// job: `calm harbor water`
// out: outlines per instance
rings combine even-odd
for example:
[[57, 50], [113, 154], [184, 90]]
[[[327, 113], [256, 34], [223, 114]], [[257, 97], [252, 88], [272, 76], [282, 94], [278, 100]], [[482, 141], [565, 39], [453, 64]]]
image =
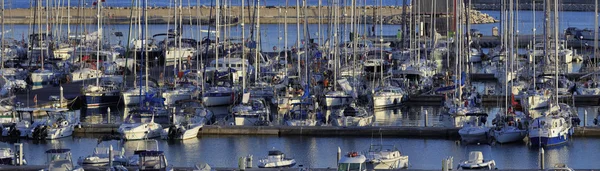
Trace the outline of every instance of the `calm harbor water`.
[[[343, 153], [354, 151], [362, 152], [367, 150], [370, 144], [379, 143], [394, 145], [400, 149], [403, 154], [408, 155], [411, 169], [441, 169], [440, 161], [444, 158], [450, 156], [454, 157], [454, 167], [460, 161], [468, 159], [468, 153], [475, 150], [482, 151], [486, 160], [492, 159], [496, 161], [498, 169], [533, 169], [539, 167], [538, 149], [529, 147], [524, 144], [490, 145], [460, 145], [451, 140], [431, 139], [379, 138], [375, 134], [375, 138], [337, 137], [333, 138], [325, 137], [288, 137], [266, 136], [206, 136], [181, 142], [158, 141], [159, 148], [165, 151], [170, 164], [177, 166], [191, 166], [200, 161], [208, 163], [213, 167], [237, 167], [237, 158], [248, 155], [254, 155], [254, 167], [258, 159], [266, 156], [268, 150], [275, 148], [281, 150], [289, 156], [295, 158], [300, 166], [318, 168], [335, 167], [337, 147], [340, 147]], [[581, 169], [600, 168], [600, 163], [592, 161], [600, 157], [600, 139], [575, 138], [566, 145], [545, 149], [545, 159], [547, 168], [557, 163], [564, 163], [575, 169]], [[33, 165], [41, 165], [45, 163], [44, 150], [61, 147], [72, 149], [74, 159], [91, 154], [97, 141], [93, 138], [69, 138], [62, 139], [36, 144], [28, 140], [24, 140], [24, 151], [29, 163]], [[139, 141], [129, 141], [123, 145], [130, 150], [126, 150], [126, 154], [132, 154]]]

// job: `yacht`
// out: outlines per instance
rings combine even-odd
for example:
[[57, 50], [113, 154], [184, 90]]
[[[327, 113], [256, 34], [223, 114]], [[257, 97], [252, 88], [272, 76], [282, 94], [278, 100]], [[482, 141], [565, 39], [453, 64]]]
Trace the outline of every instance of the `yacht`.
[[[249, 63], [248, 59], [236, 58], [230, 58], [226, 59], [219, 59], [217, 67], [217, 60], [212, 60], [209, 65], [205, 69], [206, 75], [215, 75], [215, 77], [222, 75], [232, 74], [231, 78], [233, 78], [232, 81], [233, 84], [239, 84], [243, 82], [243, 77], [249, 78], [253, 78], [255, 72], [254, 66]], [[246, 72], [243, 72], [243, 65], [245, 65]]]
[[461, 162], [458, 167], [461, 169], [466, 170], [493, 170], [497, 169], [496, 165], [494, 160], [484, 160], [482, 153], [483, 152], [477, 151], [473, 151], [469, 153], [469, 160]]
[[394, 146], [378, 144], [376, 145], [371, 145], [366, 155], [366, 161], [368, 170], [391, 169], [395, 169], [408, 168], [408, 156], [404, 155]]
[[79, 123], [74, 119], [70, 119], [68, 115], [68, 109], [64, 108], [52, 108], [50, 109], [43, 109], [47, 112], [48, 118], [44, 120], [40, 121], [34, 123], [31, 127], [33, 127], [28, 135], [29, 138], [38, 139], [57, 139], [67, 137], [72, 135], [74, 130], [74, 126]]
[[230, 113], [232, 113], [234, 120], [234, 125], [258, 126], [270, 125], [268, 118], [271, 113], [269, 107], [264, 99], [251, 98], [245, 102], [232, 107]]
[[123, 82], [122, 76], [106, 76], [101, 78], [98, 85], [89, 85], [82, 88], [82, 93], [85, 101], [85, 105], [89, 107], [93, 107], [109, 105], [116, 105], [120, 101], [121, 93], [121, 89]]
[[[140, 86], [142, 87], [137, 87], [129, 89], [130, 90], [122, 91], [121, 94], [123, 103], [125, 106], [129, 106], [138, 105], [149, 96], [158, 93], [157, 89], [153, 87]], [[167, 98], [165, 98], [165, 103], [167, 100]]]
[[299, 102], [297, 103], [292, 103], [290, 108], [287, 112], [284, 117], [285, 123], [285, 125], [290, 126], [317, 126], [317, 122], [315, 109], [312, 103], [306, 102]]
[[332, 125], [337, 126], [368, 126], [372, 125], [373, 121], [373, 115], [368, 112], [365, 108], [358, 106], [354, 103], [353, 103], [349, 105], [339, 110], [338, 110], [337, 114], [332, 120]]
[[72, 161], [71, 149], [50, 149], [45, 152], [47, 157], [48, 171], [83, 171], [84, 169], [80, 167], [76, 168]]
[[163, 130], [161, 125], [154, 122], [154, 116], [148, 122], [146, 119], [142, 119], [141, 115], [149, 113], [153, 115], [153, 111], [143, 110], [133, 110], [129, 112], [127, 117], [122, 124], [118, 127], [118, 133], [126, 140], [136, 140], [153, 138], [160, 137]]
[[[0, 148], [0, 165], [15, 165], [19, 163], [19, 158], [16, 158], [15, 152], [9, 147], [4, 147], [6, 148]], [[27, 162], [23, 157], [22, 161], [23, 160], [22, 164], [27, 166]]]
[[574, 114], [571, 107], [565, 104], [561, 104], [553, 106], [539, 117], [534, 119], [529, 125], [529, 129], [528, 133], [531, 146], [548, 146], [559, 145], [567, 142], [570, 137], [573, 133], [573, 129], [572, 125], [571, 116]]
[[197, 87], [192, 85], [188, 85], [186, 86], [180, 86], [173, 89], [162, 92], [162, 96], [165, 100], [164, 101], [164, 105], [169, 106], [175, 105], [177, 101], [184, 100], [189, 100], [193, 98], [191, 97], [197, 97], [198, 91]]
[[[534, 57], [538, 59], [544, 59], [544, 55], [547, 54], [555, 54], [555, 49], [558, 49], [558, 53], [560, 58], [559, 61], [561, 63], [571, 63], [573, 60], [574, 52], [567, 48], [565, 48], [565, 41], [560, 41], [558, 47], [554, 47], [556, 46], [554, 42], [555, 41], [549, 41], [551, 42], [549, 46], [549, 51], [546, 52], [544, 43], [536, 43], [533, 48], [528, 51], [528, 56], [530, 57]], [[535, 58], [533, 58], [529, 59], [530, 62], [534, 62], [533, 59]]]
[[197, 51], [196, 48], [197, 44], [196, 40], [193, 39], [181, 38], [181, 45], [178, 45], [179, 41], [180, 40], [173, 39], [167, 40], [167, 44], [163, 54], [165, 59], [164, 58], [165, 63], [180, 61], [184, 61], [189, 62], [188, 59], [190, 58], [194, 58], [194, 60], [197, 55]]
[[460, 136], [462, 141], [466, 143], [472, 143], [487, 142], [489, 134], [490, 129], [489, 127], [485, 127], [485, 123], [488, 115], [485, 113], [469, 113], [465, 115], [467, 116], [471, 116], [472, 119], [464, 124], [463, 126], [458, 132]]
[[406, 96], [405, 97], [405, 92], [402, 88], [389, 85], [383, 87], [376, 91], [373, 95], [373, 104], [374, 108], [381, 108], [392, 107], [400, 105], [403, 100]]
[[506, 114], [498, 113], [496, 117], [493, 122], [496, 127], [492, 130], [491, 134], [494, 138], [495, 141], [502, 144], [506, 143], [517, 142], [523, 141], [527, 134], [527, 131], [524, 122], [526, 123], [524, 114], [520, 112], [514, 112], [510, 111]]
[[170, 127], [163, 129], [161, 136], [162, 139], [177, 140], [184, 140], [194, 138], [196, 138], [200, 129], [206, 124], [208, 124], [210, 120], [213, 116], [212, 112], [204, 107], [191, 107], [180, 110], [173, 118], [174, 122]]
[[229, 86], [213, 86], [215, 87], [211, 87], [205, 91], [202, 95], [202, 101], [204, 105], [208, 107], [215, 106], [224, 106], [233, 104], [236, 96], [235, 90], [231, 87]]
[[278, 150], [272, 150], [268, 152], [268, 156], [264, 159], [260, 159], [259, 162], [258, 167], [261, 168], [276, 168], [289, 167], [293, 167], [296, 163], [295, 159], [291, 158], [286, 158], [285, 154]]
[[367, 165], [366, 167], [367, 159], [364, 155], [362, 155], [357, 152], [350, 152], [347, 154], [342, 156], [338, 162], [338, 171], [367, 171]]
[[[110, 150], [113, 150], [112, 154], [113, 156], [113, 164], [124, 165], [128, 164], [128, 159], [124, 156], [125, 153], [124, 149], [118, 150], [114, 150], [112, 149], [112, 145], [108, 145], [101, 142], [98, 146], [94, 148], [94, 150], [92, 154], [81, 158], [79, 158], [78, 163], [80, 166], [107, 166], [109, 165]], [[107, 141], [102, 141], [105, 142], [109, 142]]]
[[349, 104], [354, 100], [353, 96], [349, 94], [344, 91], [338, 91], [340, 90], [336, 91], [330, 91], [325, 94], [325, 105], [328, 109], [337, 108], [348, 105]]

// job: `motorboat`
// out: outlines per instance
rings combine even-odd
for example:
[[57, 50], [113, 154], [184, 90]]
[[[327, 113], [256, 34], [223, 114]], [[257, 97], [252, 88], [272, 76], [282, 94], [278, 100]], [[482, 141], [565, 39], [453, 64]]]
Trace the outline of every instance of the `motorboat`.
[[367, 159], [364, 155], [360, 154], [357, 152], [350, 152], [347, 154], [342, 156], [338, 162], [338, 171], [367, 171], [367, 165], [366, 167]]
[[145, 113], [149, 113], [154, 115], [153, 111], [143, 110], [134, 110], [129, 112], [127, 117], [122, 124], [118, 127], [118, 133], [126, 140], [136, 140], [153, 138], [160, 137], [163, 130], [161, 125], [154, 122], [154, 116], [148, 121], [142, 119], [141, 115]]
[[573, 109], [569, 106], [561, 103], [561, 104], [552, 106], [549, 110], [545, 112], [539, 117], [534, 119], [529, 125], [529, 130], [528, 132], [530, 145], [535, 146], [542, 146], [540, 147], [548, 146], [559, 145], [567, 142], [570, 137], [574, 132], [571, 118], [574, 113]]
[[368, 151], [365, 155], [366, 155], [366, 162], [368, 170], [391, 169], [395, 169], [408, 168], [408, 156], [404, 155], [394, 146], [388, 145], [377, 144], [375, 145], [371, 145]]
[[5, 137], [21, 138], [28, 137], [31, 133], [31, 129], [35, 127], [32, 126], [33, 113], [40, 109], [36, 108], [16, 108], [13, 113], [11, 110], [11, 116], [12, 114], [11, 121], [12, 125], [4, 126], [2, 128], [2, 136]]
[[[205, 70], [206, 75], [215, 75], [215, 77], [220, 76], [231, 75], [231, 82], [234, 84], [239, 84], [243, 82], [243, 77], [250, 78], [254, 77], [255, 71], [254, 66], [249, 63], [248, 59], [236, 58], [229, 58], [227, 59], [214, 60], [210, 62], [209, 66], [206, 67]], [[246, 70], [244, 73], [244, 69]]]
[[486, 120], [488, 115], [485, 113], [469, 113], [465, 115], [474, 118], [470, 121], [464, 124], [463, 126], [458, 132], [460, 136], [462, 141], [466, 143], [470, 143], [487, 142], [488, 138], [492, 135], [489, 134], [490, 130], [490, 128], [489, 127], [485, 127]]
[[[195, 39], [180, 38], [181, 41], [176, 40], [178, 39], [173, 39], [167, 40], [166, 44], [166, 48], [164, 50], [164, 59], [165, 63], [181, 61], [185, 61], [189, 62], [188, 59], [197, 56], [197, 48], [196, 50], [197, 43]], [[181, 35], [177, 35], [175, 36], [179, 36]]]
[[108, 145], [101, 143], [104, 142], [109, 142], [107, 141], [102, 141], [98, 146], [94, 148], [94, 150], [92, 154], [81, 158], [79, 158], [78, 163], [80, 166], [108, 166], [110, 161], [109, 156], [110, 158], [110, 150], [113, 150], [112, 153], [113, 157], [113, 164], [120, 165], [126, 165], [128, 162], [127, 156], [126, 158], [124, 149], [118, 150], [114, 150], [112, 145]]
[[271, 113], [269, 107], [264, 99], [252, 98], [248, 100], [243, 100], [242, 103], [232, 107], [229, 112], [233, 115], [234, 121], [234, 125], [259, 126], [266, 125], [270, 125], [268, 118]]
[[50, 149], [45, 152], [47, 157], [48, 171], [83, 171], [84, 169], [80, 167], [76, 168], [72, 161], [71, 149]]
[[284, 118], [285, 122], [285, 125], [290, 126], [317, 126], [317, 121], [316, 116], [315, 109], [312, 103], [306, 102], [300, 102], [296, 103], [292, 103], [290, 109], [286, 114]]
[[70, 117], [68, 113], [69, 109], [63, 108], [51, 108], [47, 109], [43, 109], [47, 112], [48, 119], [36, 122], [31, 126], [32, 128], [28, 136], [29, 138], [38, 139], [46, 139], [50, 140], [53, 139], [57, 139], [67, 137], [72, 135], [74, 130], [75, 125], [79, 124], [76, 118]]
[[209, 119], [213, 117], [213, 113], [209, 110], [204, 107], [191, 107], [180, 110], [180, 112], [173, 117], [174, 124], [167, 128], [163, 129], [161, 136], [162, 139], [177, 140], [184, 140], [189, 139], [196, 138], [200, 129], [206, 124], [211, 120]]
[[373, 104], [374, 108], [381, 108], [392, 107], [400, 105], [403, 100], [404, 96], [405, 98], [406, 93], [402, 88], [390, 85], [381, 88], [374, 93], [372, 99], [373, 97]]
[[373, 122], [373, 115], [368, 112], [367, 111], [364, 107], [357, 106], [356, 103], [353, 103], [349, 105], [339, 110], [338, 109], [337, 115], [333, 117], [332, 124], [332, 125], [337, 126], [370, 126]]
[[494, 160], [484, 160], [483, 156], [481, 151], [473, 151], [469, 153], [469, 160], [461, 162], [458, 167], [461, 169], [466, 170], [492, 170], [496, 169], [496, 164]]
[[172, 166], [168, 164], [166, 157], [163, 151], [140, 151], [136, 154], [139, 156], [138, 170], [141, 171], [153, 171], [157, 170], [162, 171], [172, 171], [174, 170]]
[[264, 159], [260, 159], [259, 162], [258, 167], [261, 168], [274, 168], [291, 167], [295, 165], [296, 163], [295, 159], [291, 158], [286, 158], [285, 154], [282, 152], [278, 150], [272, 150], [268, 152], [268, 156]]
[[[18, 162], [19, 164], [19, 158], [16, 158], [15, 152], [10, 148], [8, 147], [4, 147], [6, 148], [0, 148], [0, 165], [16, 165]], [[23, 158], [23, 162], [22, 163], [23, 165], [27, 165], [27, 160]]]

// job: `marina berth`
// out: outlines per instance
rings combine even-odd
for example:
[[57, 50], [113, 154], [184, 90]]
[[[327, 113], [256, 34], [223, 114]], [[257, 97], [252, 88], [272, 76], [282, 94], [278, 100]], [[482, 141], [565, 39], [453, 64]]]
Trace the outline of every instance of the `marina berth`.
[[[583, 0], [519, 2], [515, 0], [476, 0], [472, 3], [418, 0], [279, 0], [149, 1], [145, 0], [117, 1], [48, 0], [44, 1], [0, 0], [0, 75], [0, 170], [241, 170], [326, 170], [350, 171], [414, 169], [423, 170], [482, 169], [543, 170], [564, 162], [556, 169], [597, 169], [594, 160], [600, 152], [594, 145], [600, 141], [600, 80], [597, 63], [598, 35], [598, 12], [588, 10], [599, 5]], [[562, 12], [575, 6], [585, 6], [586, 11]], [[47, 162], [37, 156], [49, 155]]]

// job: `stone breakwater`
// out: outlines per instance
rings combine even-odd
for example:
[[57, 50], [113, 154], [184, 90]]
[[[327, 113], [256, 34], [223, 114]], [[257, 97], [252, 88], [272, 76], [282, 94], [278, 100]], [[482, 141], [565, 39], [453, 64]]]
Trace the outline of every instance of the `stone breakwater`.
[[[470, 19], [469, 20], [471, 24], [480, 24], [495, 23], [500, 21], [498, 20], [488, 14], [475, 10], [471, 10], [470, 9], [469, 14]], [[403, 19], [402, 15], [394, 15], [390, 16], [387, 16], [383, 17], [383, 24], [401, 24], [403, 23]], [[371, 18], [373, 17], [369, 16], [370, 18], [367, 19], [367, 23], [371, 24], [373, 20]], [[379, 18], [377, 18], [375, 23], [380, 23]], [[448, 17], [444, 15], [441, 16], [442, 19], [446, 17]], [[463, 17], [466, 14], [462, 13], [461, 13]]]
[[[71, 7], [46, 10], [42, 9], [37, 12], [38, 17], [33, 16], [34, 12], [30, 9], [12, 9], [6, 10], [5, 24], [16, 24], [47, 23], [46, 15], [52, 16], [49, 21], [65, 24], [69, 21], [72, 24], [81, 24], [79, 23], [93, 24], [97, 22], [96, 13], [96, 9], [92, 8], [77, 8]], [[307, 22], [313, 24], [320, 23], [328, 23], [330, 20], [330, 7], [318, 7], [312, 6], [301, 10], [300, 16], [300, 21], [296, 19], [296, 7], [283, 7], [267, 6], [265, 7], [260, 7], [260, 22], [264, 24], [288, 23]], [[383, 24], [402, 24], [402, 7], [368, 7], [357, 9], [356, 14], [361, 22], [365, 22], [362, 16], [366, 16], [367, 23], [369, 24], [374, 22], [378, 23], [379, 16], [384, 16]], [[131, 8], [123, 7], [104, 7], [103, 14], [106, 24], [129, 24], [130, 20], [138, 17], [142, 10], [138, 8], [133, 9], [133, 16]], [[199, 21], [205, 24], [210, 23], [214, 23], [214, 18], [210, 17], [215, 15], [215, 9], [205, 6], [199, 7], [185, 7], [178, 11], [182, 16], [184, 24], [194, 24]], [[146, 12], [149, 24], [165, 24], [174, 22], [174, 9], [165, 7], [149, 7]], [[484, 13], [472, 10], [471, 12], [471, 23], [476, 24], [491, 23], [498, 22], [494, 18]], [[236, 24], [242, 22], [241, 15], [241, 7], [229, 7], [227, 10], [227, 23], [232, 24]], [[350, 9], [346, 8], [346, 17], [338, 17], [339, 23], [350, 23]], [[245, 13], [246, 23], [251, 23], [250, 17], [247, 10]], [[341, 15], [345, 14], [343, 7], [340, 11]], [[287, 10], [287, 20], [284, 18]], [[411, 6], [406, 8], [410, 10]], [[410, 15], [409, 11], [406, 15]], [[306, 15], [306, 19], [302, 16]]]
[[[561, 11], [594, 11], [594, 5], [586, 4], [561, 4], [559, 7]], [[490, 10], [494, 11], [501, 10], [501, 4], [491, 3], [487, 3], [485, 4], [472, 4], [473, 9], [480, 10]], [[533, 10], [534, 5], [531, 3], [523, 3], [518, 5], [519, 9], [522, 10]], [[536, 10], [539, 11], [544, 9], [544, 6], [541, 4], [536, 4], [535, 7]]]

